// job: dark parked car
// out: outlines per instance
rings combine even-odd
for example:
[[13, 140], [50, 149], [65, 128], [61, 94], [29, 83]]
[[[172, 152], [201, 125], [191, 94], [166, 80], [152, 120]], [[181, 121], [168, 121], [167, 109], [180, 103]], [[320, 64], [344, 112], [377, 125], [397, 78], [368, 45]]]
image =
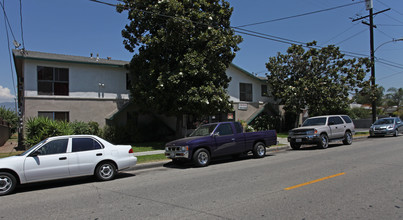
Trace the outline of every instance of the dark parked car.
[[239, 122], [218, 122], [220, 123], [205, 124], [196, 129], [189, 137], [170, 142], [166, 144], [165, 155], [175, 163], [179, 163], [185, 161], [193, 161], [194, 165], [201, 167], [206, 166], [210, 163], [211, 158], [229, 155], [240, 155], [246, 152], [252, 151], [253, 155], [258, 158], [266, 156], [266, 147], [277, 144], [277, 136], [275, 130], [261, 131], [257, 132], [243, 133], [243, 128]]
[[369, 133], [370, 131], [370, 136], [379, 136], [392, 135], [396, 137], [399, 133], [403, 133], [403, 123], [400, 118], [396, 117], [392, 117], [390, 118], [386, 118], [378, 119], [370, 128]]

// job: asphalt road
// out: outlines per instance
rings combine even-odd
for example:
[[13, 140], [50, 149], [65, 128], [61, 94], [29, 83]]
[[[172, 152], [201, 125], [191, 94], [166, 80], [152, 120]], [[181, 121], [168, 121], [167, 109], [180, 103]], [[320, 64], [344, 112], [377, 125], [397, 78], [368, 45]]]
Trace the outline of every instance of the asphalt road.
[[0, 197], [0, 219], [403, 219], [403, 136], [393, 137], [362, 139], [349, 146], [338, 144], [331, 144], [327, 150], [320, 150], [312, 147], [304, 148], [298, 151], [270, 152], [268, 156], [262, 159], [243, 158], [238, 160], [228, 159], [217, 161], [205, 168], [195, 168], [189, 165], [180, 167], [167, 163], [164, 167], [132, 171], [120, 174], [116, 180], [105, 182], [97, 182], [90, 178], [85, 178], [28, 185], [18, 188], [16, 193], [8, 196]]

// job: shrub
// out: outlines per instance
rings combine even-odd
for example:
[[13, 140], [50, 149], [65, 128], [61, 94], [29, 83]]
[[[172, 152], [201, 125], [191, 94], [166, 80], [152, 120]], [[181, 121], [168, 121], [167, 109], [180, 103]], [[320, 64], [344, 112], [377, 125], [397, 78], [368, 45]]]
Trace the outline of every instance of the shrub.
[[4, 120], [4, 121], [9, 123], [11, 126], [11, 132], [12, 134], [16, 132], [17, 131], [18, 123], [18, 117], [15, 111], [13, 111], [10, 109], [6, 109], [5, 106], [1, 106], [0, 109], [0, 119]]
[[26, 133], [24, 142], [27, 147], [32, 146], [41, 141], [49, 137], [65, 135], [82, 134], [99, 135], [100, 132], [98, 123], [94, 122], [90, 122], [88, 123], [75, 121], [70, 123], [65, 121], [55, 121], [48, 118], [42, 117], [35, 117], [33, 118], [29, 118], [26, 122]]

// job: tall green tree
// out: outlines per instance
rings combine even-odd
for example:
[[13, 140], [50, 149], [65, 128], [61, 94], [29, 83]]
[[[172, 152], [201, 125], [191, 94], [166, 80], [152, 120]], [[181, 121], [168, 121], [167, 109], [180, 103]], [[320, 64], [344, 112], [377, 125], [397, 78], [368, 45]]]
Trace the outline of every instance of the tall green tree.
[[318, 49], [315, 41], [308, 44], [309, 49], [305, 50], [303, 45], [293, 45], [289, 47], [286, 54], [278, 53], [277, 57], [271, 57], [266, 65], [269, 72], [268, 76], [268, 82], [271, 86], [275, 97], [281, 100], [285, 110], [291, 112], [299, 114], [303, 109], [307, 107], [311, 116], [316, 115], [342, 113], [346, 111], [350, 102], [349, 95], [349, 91], [356, 90], [369, 86], [369, 82], [364, 80], [367, 72], [369, 72], [370, 62], [368, 58], [350, 59], [346, 59], [343, 54], [339, 51], [339, 48], [332, 45]]
[[132, 85], [131, 94], [134, 102], [141, 108], [145, 110], [177, 116], [177, 134], [181, 135], [181, 125], [184, 114], [203, 115], [213, 114], [232, 110], [226, 90], [230, 81], [225, 72], [235, 56], [235, 52], [239, 49], [237, 45], [242, 41], [241, 37], [236, 35], [234, 31], [230, 26], [230, 18], [233, 10], [227, 1], [223, 0], [122, 0], [123, 4], [117, 7], [118, 12], [127, 11], [130, 22], [122, 32], [125, 48], [134, 54], [129, 67]]
[[354, 101], [359, 104], [365, 104], [372, 105], [372, 101], [375, 97], [376, 105], [378, 107], [383, 105], [384, 101], [384, 98], [383, 100], [385, 89], [381, 86], [376, 86], [376, 88], [373, 92], [370, 88], [372, 87], [365, 88], [359, 92], [354, 95], [353, 98]]
[[403, 102], [403, 88], [399, 88], [399, 89], [392, 87], [387, 90], [388, 93], [384, 96], [386, 97], [386, 102], [388, 106], [397, 106], [397, 110], [395, 114], [396, 115], [401, 116], [403, 115], [401, 111]]

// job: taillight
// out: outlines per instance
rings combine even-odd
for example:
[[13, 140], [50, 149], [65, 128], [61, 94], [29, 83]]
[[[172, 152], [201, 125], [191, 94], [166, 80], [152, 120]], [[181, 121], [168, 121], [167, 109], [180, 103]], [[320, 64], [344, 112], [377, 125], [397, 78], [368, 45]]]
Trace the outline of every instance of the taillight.
[[130, 154], [133, 153], [133, 149], [131, 147], [128, 153]]

